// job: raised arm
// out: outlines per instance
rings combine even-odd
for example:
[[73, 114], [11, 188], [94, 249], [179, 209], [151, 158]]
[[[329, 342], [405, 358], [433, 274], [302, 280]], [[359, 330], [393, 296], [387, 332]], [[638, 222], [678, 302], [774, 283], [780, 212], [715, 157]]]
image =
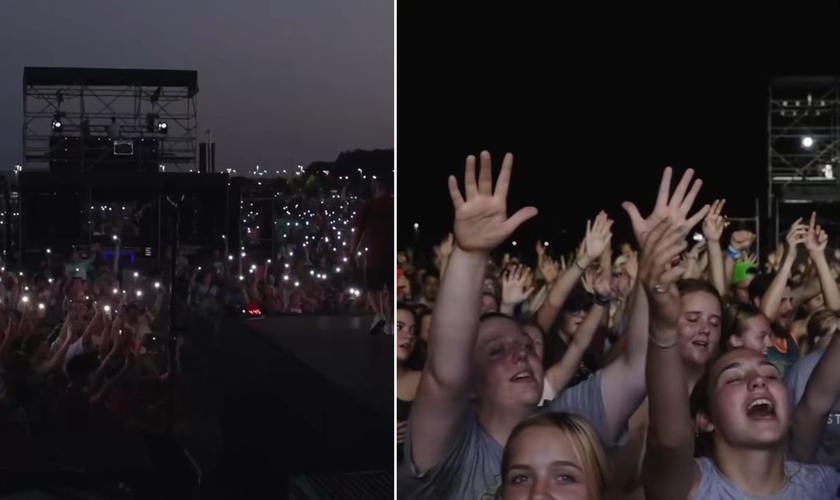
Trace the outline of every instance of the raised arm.
[[726, 276], [724, 266], [724, 259], [720, 244], [724, 226], [724, 220], [721, 212], [726, 200], [715, 200], [710, 210], [703, 223], [703, 231], [708, 247], [708, 252], [710, 275], [710, 281], [720, 294], [721, 296], [725, 296], [728, 292], [726, 284]]
[[587, 221], [586, 235], [582, 244], [582, 250], [573, 264], [563, 271], [551, 289], [546, 300], [536, 314], [537, 324], [546, 332], [550, 331], [566, 300], [581, 278], [586, 269], [601, 256], [609, 245], [611, 235], [610, 231], [613, 221], [608, 218], [606, 213], [601, 211], [593, 222]]
[[796, 246], [804, 242], [807, 236], [808, 226], [802, 223], [802, 219], [800, 218], [793, 223], [786, 238], [787, 244], [785, 254], [781, 265], [778, 272], [765, 293], [762, 297], [760, 307], [762, 311], [771, 321], [775, 320], [796, 257]]
[[643, 466], [643, 481], [647, 500], [682, 500], [687, 498], [700, 479], [699, 470], [694, 459], [694, 423], [690, 415], [688, 394], [678, 347], [679, 341], [677, 326], [681, 312], [681, 302], [676, 283], [684, 271], [681, 267], [669, 265], [685, 246], [685, 232], [682, 228], [664, 220], [652, 234], [646, 245], [642, 263], [641, 280], [650, 305], [650, 324], [646, 372], [649, 407], [649, 421], [647, 445]]
[[[620, 357], [603, 369], [601, 390], [608, 426], [613, 436], [618, 436], [634, 411], [638, 408], [645, 396], [645, 362], [647, 354], [648, 328], [646, 316], [648, 309], [648, 304], [644, 294], [639, 292], [638, 285], [629, 319], [629, 326], [625, 348]], [[704, 218], [711, 207], [707, 205], [689, 218], [688, 214], [702, 185], [702, 181], [698, 179], [691, 183], [694, 172], [690, 169], [686, 171], [671, 197], [669, 196], [672, 173], [671, 168], [666, 168], [662, 178], [656, 203], [652, 214], [644, 220], [633, 203], [625, 203], [624, 207], [630, 217], [639, 246], [644, 248], [651, 231], [663, 220], [668, 219], [672, 225], [680, 228], [685, 235]]]
[[826, 308], [836, 311], [840, 309], [840, 291], [832, 273], [826, 258], [825, 251], [828, 239], [828, 236], [816, 222], [816, 213], [812, 213], [806, 240], [805, 245], [817, 271], [817, 275], [825, 302]]
[[602, 268], [597, 271], [588, 271], [596, 294], [595, 303], [583, 321], [578, 328], [562, 358], [546, 370], [545, 376], [558, 393], [564, 389], [579, 368], [581, 361], [609, 308], [610, 280], [609, 271]]
[[421, 377], [410, 418], [411, 460], [417, 472], [424, 473], [444, 459], [456, 435], [458, 426], [465, 413], [469, 399], [473, 352], [477, 336], [482, 285], [486, 265], [490, 252], [502, 242], [524, 221], [536, 215], [537, 211], [534, 207], [523, 208], [508, 219], [506, 201], [513, 160], [510, 154], [506, 156], [494, 190], [492, 184], [491, 162], [489, 153], [483, 152], [481, 156], [481, 168], [476, 182], [474, 156], [467, 157], [465, 172], [465, 200], [454, 177], [449, 177], [449, 190], [455, 210], [454, 230], [456, 245], [443, 278], [433, 313], [428, 349], [428, 358]]

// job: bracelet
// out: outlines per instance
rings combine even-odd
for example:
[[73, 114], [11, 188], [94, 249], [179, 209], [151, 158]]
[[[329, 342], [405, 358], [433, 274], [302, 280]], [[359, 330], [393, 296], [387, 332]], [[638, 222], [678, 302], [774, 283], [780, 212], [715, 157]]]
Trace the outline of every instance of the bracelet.
[[741, 252], [737, 250], [730, 245], [727, 250], [728, 255], [734, 259], [740, 258], [739, 257], [741, 256]]
[[610, 298], [597, 295], [595, 297], [595, 303], [600, 306], [605, 307], [609, 307], [611, 302]]
[[585, 272], [586, 270], [585, 268], [581, 266], [578, 260], [575, 260], [574, 264], [580, 271]]
[[668, 349], [678, 345], [679, 343], [679, 337], [676, 337], [672, 342], [667, 344], [659, 342], [660, 341], [655, 340], [653, 335], [649, 333], [649, 342], [654, 345], [662, 349]]

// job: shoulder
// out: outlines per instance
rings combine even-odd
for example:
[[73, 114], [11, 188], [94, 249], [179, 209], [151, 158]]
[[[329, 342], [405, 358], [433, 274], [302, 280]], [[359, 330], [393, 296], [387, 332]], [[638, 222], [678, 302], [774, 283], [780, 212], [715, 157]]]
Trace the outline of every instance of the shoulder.
[[800, 491], [809, 492], [808, 498], [836, 498], [840, 487], [840, 476], [836, 470], [828, 466], [816, 464], [807, 464], [791, 461], [785, 462], [785, 469], [790, 482], [794, 486]]
[[812, 352], [796, 361], [789, 369], [785, 377], [789, 381], [794, 380], [801, 376], [807, 379], [821, 358], [824, 352], [821, 348]]

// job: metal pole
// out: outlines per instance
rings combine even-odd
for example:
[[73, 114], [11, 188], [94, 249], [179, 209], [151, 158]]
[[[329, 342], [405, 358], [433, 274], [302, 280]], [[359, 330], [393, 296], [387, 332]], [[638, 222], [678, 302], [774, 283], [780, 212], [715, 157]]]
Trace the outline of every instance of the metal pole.
[[761, 216], [759, 199], [757, 196], [755, 199], [755, 213], [756, 235], [756, 255], [759, 262], [759, 267], [762, 261], [761, 257], [761, 253], [762, 244], [760, 228], [760, 220]]
[[213, 155], [212, 136], [212, 130], [208, 130], [207, 155], [207, 173], [215, 173], [215, 167]]
[[774, 251], [779, 242], [780, 238], [780, 207], [779, 200], [775, 198], [775, 209], [776, 213], [775, 220], [775, 240], [773, 243], [773, 249]]
[[169, 304], [170, 312], [168, 361], [169, 367], [168, 391], [169, 401], [167, 409], [167, 435], [170, 439], [174, 436], [175, 400], [175, 386], [178, 373], [177, 358], [177, 350], [178, 334], [176, 323], [177, 304], [174, 287], [176, 276], [176, 258], [178, 250], [179, 222], [178, 202], [169, 197], [169, 204], [172, 211], [171, 217], [170, 244], [171, 253], [170, 264], [170, 274], [168, 287], [170, 296]]

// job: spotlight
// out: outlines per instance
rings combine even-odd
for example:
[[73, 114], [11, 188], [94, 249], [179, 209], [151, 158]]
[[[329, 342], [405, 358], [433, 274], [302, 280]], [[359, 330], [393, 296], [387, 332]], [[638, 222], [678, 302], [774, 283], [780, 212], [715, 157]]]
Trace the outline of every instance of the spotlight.
[[803, 136], [801, 143], [804, 148], [808, 148], [812, 147], [814, 142], [813, 138], [809, 136], [805, 136], [804, 138]]
[[161, 133], [166, 133], [168, 128], [168, 126], [166, 122], [161, 121], [157, 123], [157, 131]]

